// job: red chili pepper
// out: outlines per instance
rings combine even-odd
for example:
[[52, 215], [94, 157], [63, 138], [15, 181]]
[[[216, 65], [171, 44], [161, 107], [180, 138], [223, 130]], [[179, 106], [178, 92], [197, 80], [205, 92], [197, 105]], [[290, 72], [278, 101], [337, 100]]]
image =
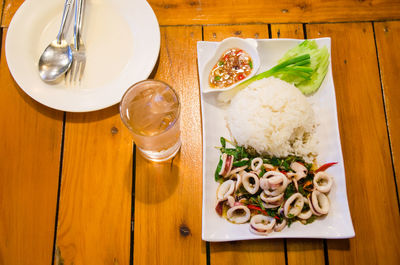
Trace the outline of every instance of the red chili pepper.
[[243, 52], [243, 50], [239, 49], [241, 50], [236, 51], [236, 55], [237, 55], [241, 52]]
[[[246, 206], [249, 207], [247, 208], [254, 210], [256, 210], [264, 214], [265, 215], [270, 216], [267, 212], [263, 210], [259, 207], [255, 205], [250, 204]], [[280, 220], [279, 216], [274, 216], [275, 219]]]
[[327, 170], [328, 168], [338, 163], [339, 162], [329, 162], [331, 163], [327, 163], [323, 165], [316, 170], [315, 169], [315, 173], [319, 173], [318, 172]]
[[245, 78], [244, 73], [243, 75], [242, 73], [238, 75], [238, 80], [243, 80]]
[[227, 61], [228, 59], [228, 54], [224, 56], [224, 60]]
[[258, 206], [249, 204], [250, 205], [247, 205], [248, 208], [254, 210], [256, 210], [266, 215], [268, 215], [268, 214], [267, 212], [263, 210], [259, 207]]

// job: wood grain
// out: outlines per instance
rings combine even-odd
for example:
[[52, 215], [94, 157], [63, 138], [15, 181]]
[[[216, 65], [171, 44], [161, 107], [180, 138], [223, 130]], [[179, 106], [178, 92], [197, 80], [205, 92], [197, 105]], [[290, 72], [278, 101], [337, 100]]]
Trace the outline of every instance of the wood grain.
[[64, 159], [63, 163], [56, 245], [59, 247], [64, 264], [72, 264], [76, 265], [83, 264], [129, 264], [130, 252], [132, 169], [132, 154], [133, 146], [130, 133], [121, 122], [118, 111], [118, 105], [103, 110], [87, 113], [67, 113], [66, 120], [64, 151]]
[[[289, 265], [302, 264], [324, 264], [324, 249], [323, 240], [317, 239], [287, 239], [287, 259]], [[304, 39], [304, 35], [303, 28], [302, 24], [271, 24], [271, 34], [272, 38], [293, 38]]]
[[371, 23], [348, 23], [340, 24], [307, 25], [307, 36], [311, 38], [330, 36], [332, 40], [332, 55], [333, 75], [335, 83], [339, 123], [345, 167], [348, 198], [352, 218], [356, 234], [355, 238], [348, 240], [328, 240], [328, 248], [329, 264], [400, 264], [400, 256], [399, 247], [400, 241], [400, 219], [390, 154], [383, 102], [379, 77], [373, 31]]
[[289, 38], [304, 39], [303, 25], [301, 24], [272, 24], [271, 27], [271, 34], [272, 38]]
[[2, 16], [3, 18], [3, 13], [4, 1], [1, 1], [0, 4], [0, 24], [1, 26]]
[[[400, 0], [360, 0], [356, 1], [340, 0], [331, 1], [321, 0], [284, 0], [280, 1], [272, 0], [266, 0], [262, 1], [256, 0], [240, 1], [222, 0], [218, 1], [210, 0], [148, 0], [156, 15], [160, 25], [193, 25], [208, 24], [265, 23], [289, 23], [331, 22], [348, 21], [364, 21], [394, 19], [400, 19]], [[2, 23], [2, 27], [7, 27], [9, 24], [13, 15], [24, 0], [5, 0], [4, 13]]]
[[5, 58], [4, 40], [7, 30], [3, 32], [3, 46], [0, 62], [0, 82], [1, 86], [0, 93], [0, 179], [0, 264], [14, 265], [25, 264], [51, 264], [55, 223], [61, 142], [62, 134], [63, 112], [52, 110], [36, 102], [24, 93], [14, 81], [8, 69]]
[[4, 0], [4, 3], [2, 16], [1, 23], [1, 27], [8, 27], [15, 13], [23, 2], [25, 1], [23, 0]]
[[252, 22], [277, 23], [298, 22], [296, 23], [347, 21], [363, 21], [387, 19], [396, 19], [400, 18], [400, 0], [358, 1], [338, 0], [334, 1], [316, 0], [294, 0], [296, 1], [286, 0], [279, 1], [273, 0], [262, 1], [256, 0], [240, 1], [222, 0], [218, 1], [210, 0], [193, 0], [189, 1], [185, 0], [150, 0], [149, 2], [156, 14], [161, 25], [204, 24], [247, 23]]
[[[284, 247], [284, 242], [280, 239], [275, 240], [264, 240], [246, 241], [210, 243], [210, 265], [236, 264], [264, 264], [266, 260], [271, 264], [285, 264]], [[219, 41], [225, 38], [233, 36], [248, 37], [253, 38], [256, 36], [259, 38], [268, 38], [268, 29], [267, 25], [234, 25], [230, 26], [204, 26], [204, 41]], [[236, 32], [240, 32], [240, 34], [236, 34]]]
[[400, 106], [398, 103], [400, 96], [398, 77], [400, 69], [400, 53], [398, 50], [398, 46], [400, 42], [400, 21], [394, 22], [383, 22], [375, 23], [375, 30], [377, 47], [378, 51], [384, 97], [386, 109], [388, 125], [391, 143], [392, 157], [397, 178], [397, 183], [398, 191], [400, 188], [400, 110]]
[[213, 26], [204, 26], [203, 28], [204, 36], [204, 40], [209, 41], [220, 41], [228, 37], [232, 37], [249, 38], [263, 39], [268, 38], [268, 26], [264, 24], [257, 24], [253, 25], [235, 25]]
[[201, 27], [196, 26], [192, 27], [161, 27], [161, 47], [159, 63], [155, 79], [166, 81], [178, 92], [181, 102], [181, 135], [182, 145], [180, 153], [171, 161], [164, 163], [153, 163], [146, 161], [137, 153], [136, 160], [135, 211], [134, 246], [134, 264], [206, 264], [206, 255], [205, 244], [201, 239], [202, 159], [201, 119], [200, 115], [199, 93], [196, 63], [196, 42], [202, 39]]

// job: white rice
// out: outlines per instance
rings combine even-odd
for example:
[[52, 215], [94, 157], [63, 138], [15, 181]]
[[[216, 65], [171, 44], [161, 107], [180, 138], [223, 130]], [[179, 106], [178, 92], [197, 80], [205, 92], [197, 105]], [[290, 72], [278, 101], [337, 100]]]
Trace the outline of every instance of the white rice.
[[316, 127], [314, 113], [310, 104], [305, 97], [295, 86], [276, 78], [270, 78], [255, 81], [246, 88], [240, 91], [233, 99], [227, 111], [227, 121], [228, 127], [233, 137], [238, 145], [253, 148], [260, 154], [281, 157], [292, 155], [303, 157], [307, 162], [311, 162], [316, 155], [316, 141], [314, 136], [314, 132]]

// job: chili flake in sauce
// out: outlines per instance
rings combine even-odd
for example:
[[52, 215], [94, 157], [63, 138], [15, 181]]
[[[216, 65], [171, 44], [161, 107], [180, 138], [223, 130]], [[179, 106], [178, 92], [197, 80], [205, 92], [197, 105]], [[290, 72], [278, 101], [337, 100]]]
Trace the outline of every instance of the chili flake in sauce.
[[210, 74], [209, 79], [209, 84], [211, 88], [225, 88], [230, 86], [246, 78], [251, 72], [253, 68], [252, 58], [244, 51], [238, 48], [233, 48], [224, 52], [224, 53], [220, 58], [213, 68]]

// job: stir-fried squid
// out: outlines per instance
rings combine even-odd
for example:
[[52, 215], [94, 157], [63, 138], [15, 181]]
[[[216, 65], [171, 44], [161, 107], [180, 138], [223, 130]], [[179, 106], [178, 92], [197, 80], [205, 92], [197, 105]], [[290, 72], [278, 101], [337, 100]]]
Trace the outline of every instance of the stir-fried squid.
[[299, 221], [304, 224], [312, 223], [318, 217], [328, 214], [330, 207], [328, 195], [333, 185], [333, 178], [325, 170], [334, 163], [325, 164], [319, 168], [314, 164], [307, 164], [299, 157], [292, 156], [283, 158], [253, 156], [245, 151], [244, 147], [226, 148], [223, 139], [220, 160], [215, 173], [216, 181], [221, 183], [217, 191], [216, 212], [231, 222], [237, 224], [250, 223], [249, 230], [253, 233], [259, 235], [267, 235], [273, 231], [278, 232], [289, 226], [295, 221]]

